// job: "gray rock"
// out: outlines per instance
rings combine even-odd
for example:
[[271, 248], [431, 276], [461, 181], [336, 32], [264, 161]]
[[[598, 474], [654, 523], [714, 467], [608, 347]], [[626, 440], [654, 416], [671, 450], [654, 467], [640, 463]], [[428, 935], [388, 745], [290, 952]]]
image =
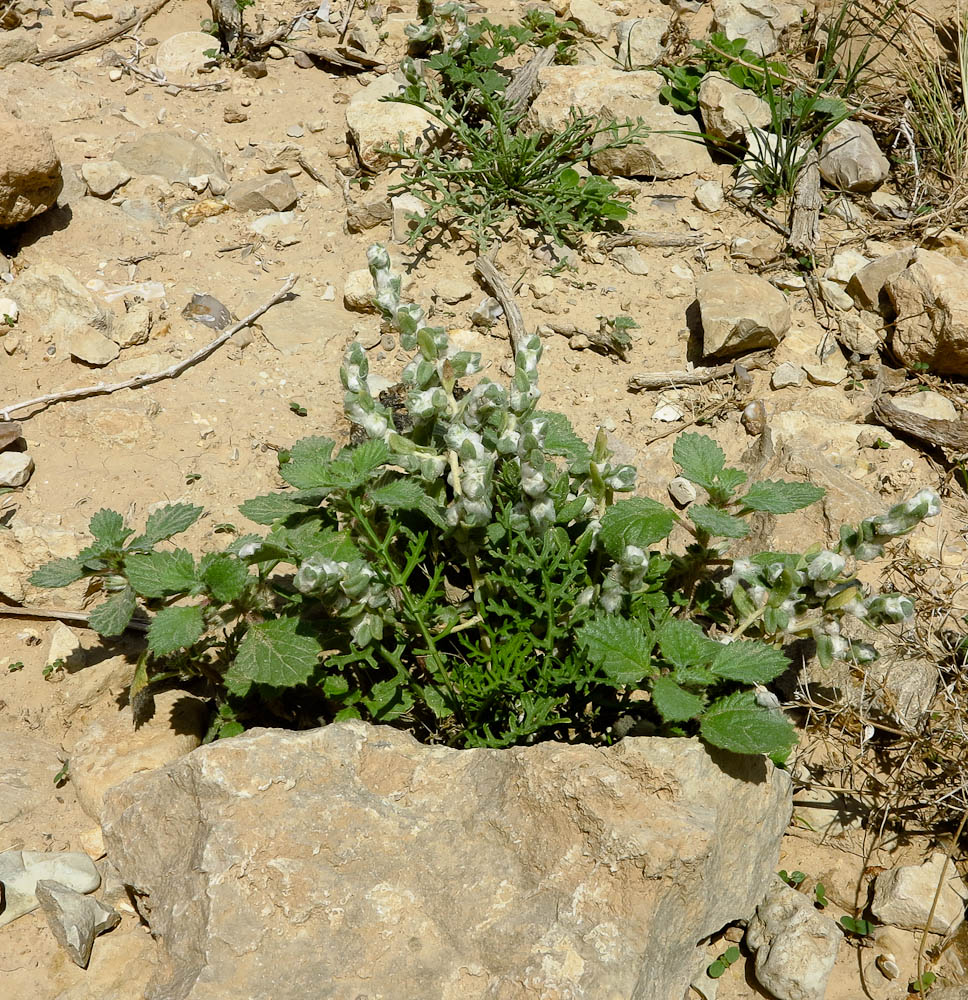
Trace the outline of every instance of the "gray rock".
[[638, 251], [632, 247], [620, 247], [610, 251], [610, 257], [627, 272], [632, 275], [643, 276], [649, 274], [649, 267]]
[[889, 304], [885, 290], [887, 283], [902, 273], [911, 264], [913, 249], [907, 249], [878, 258], [865, 265], [854, 273], [847, 282], [846, 288], [858, 309], [882, 313]]
[[926, 390], [905, 396], [894, 396], [891, 401], [897, 407], [911, 413], [927, 418], [939, 420], [956, 420], [960, 417], [958, 410], [948, 398], [937, 392], [930, 390]]
[[684, 477], [677, 476], [669, 481], [667, 488], [670, 496], [677, 505], [683, 507], [696, 500], [698, 495], [695, 485]]
[[746, 936], [747, 945], [755, 951], [755, 975], [758, 982], [778, 1000], [824, 1000], [828, 979], [835, 963], [843, 934], [833, 919], [816, 910], [809, 898], [793, 889], [774, 876], [767, 893], [749, 924]]
[[23, 28], [16, 28], [11, 30], [0, 31], [0, 70], [18, 62], [26, 61], [38, 52], [38, 46], [32, 34]]
[[289, 175], [285, 172], [260, 176], [232, 185], [226, 193], [226, 201], [238, 211], [259, 211], [272, 210], [282, 213], [293, 207], [297, 200], [298, 194]]
[[668, 33], [670, 22], [668, 18], [660, 16], [648, 16], [622, 21], [617, 25], [616, 32], [618, 40], [617, 57], [620, 65], [626, 70], [642, 69], [655, 66], [662, 58], [666, 51], [665, 39]]
[[29, 480], [34, 469], [34, 463], [30, 455], [25, 452], [2, 452], [0, 456], [0, 487], [18, 488], [25, 485]]
[[127, 183], [132, 177], [131, 173], [122, 165], [113, 159], [108, 161], [93, 161], [85, 162], [81, 168], [81, 174], [89, 192], [96, 197], [104, 198], [108, 197], [119, 187]]
[[769, 55], [777, 51], [780, 35], [784, 29], [800, 21], [800, 6], [788, 3], [774, 3], [769, 0], [712, 0], [714, 30], [723, 31], [730, 40], [745, 38], [750, 49], [762, 55]]
[[82, 894], [54, 880], [45, 879], [37, 882], [35, 892], [53, 935], [75, 964], [82, 968], [87, 968], [96, 936], [115, 927], [121, 920], [117, 911], [93, 898]]
[[46, 211], [54, 205], [62, 188], [61, 163], [53, 144], [51, 133], [46, 129], [20, 120], [3, 113], [0, 117], [0, 228], [23, 223]]
[[870, 703], [867, 707], [896, 725], [907, 729], [917, 729], [926, 712], [930, 711], [937, 690], [938, 668], [931, 660], [884, 656], [865, 667], [865, 691]]
[[57, 622], [52, 630], [47, 654], [45, 660], [45, 665], [51, 665], [60, 662], [68, 669], [76, 669], [84, 665], [85, 658], [82, 645], [77, 634], [62, 622]]
[[219, 155], [198, 140], [189, 139], [177, 133], [168, 132], [144, 133], [132, 142], [123, 144], [117, 148], [114, 159], [135, 174], [160, 176], [169, 182], [189, 185], [189, 178], [205, 174], [227, 179], [226, 171]]
[[659, 1000], [682, 996], [694, 973], [695, 944], [727, 923], [750, 915], [772, 875], [789, 812], [789, 778], [764, 760], [723, 756], [719, 766], [696, 740], [628, 739], [608, 748], [547, 743], [501, 751], [420, 746], [399, 730], [349, 722], [305, 732], [258, 730], [201, 748], [163, 769], [137, 776], [107, 792], [103, 821], [105, 843], [125, 883], [133, 886], [164, 955], [149, 995], [179, 1000], [244, 996], [249, 1000], [300, 1000], [337, 981], [339, 996], [431, 997], [450, 1000], [489, 996], [519, 1000], [540, 995]]
[[0, 853], [0, 881], [3, 885], [5, 906], [0, 914], [0, 927], [37, 908], [39, 904], [35, 892], [37, 881], [52, 879], [80, 893], [88, 893], [97, 889], [100, 884], [100, 876], [93, 862], [87, 855], [79, 852], [50, 852], [9, 850]]
[[[929, 931], [940, 934], [952, 933], [964, 920], [965, 905], [968, 900], [968, 890], [953, 865], [948, 864], [945, 871], [945, 855], [936, 852], [920, 865], [894, 868], [879, 874], [875, 880], [871, 911], [879, 921], [907, 929]], [[930, 926], [927, 919], [943, 872], [945, 883], [940, 893]]]
[[754, 127], [765, 127], [771, 123], [771, 113], [768, 105], [752, 92], [738, 87], [719, 73], [714, 72], [704, 75], [698, 90], [699, 103], [704, 132], [722, 141], [735, 142], [742, 140], [746, 133]]
[[549, 133], [559, 132], [568, 125], [571, 107], [620, 122], [641, 119], [655, 131], [624, 149], [614, 149], [593, 153], [589, 161], [595, 170], [603, 174], [624, 177], [644, 176], [665, 179], [683, 176], [712, 168], [712, 159], [703, 144], [672, 133], [698, 132], [695, 118], [678, 114], [659, 100], [659, 91], [664, 81], [658, 73], [647, 70], [628, 72], [587, 65], [583, 66], [551, 66], [538, 71], [542, 91], [532, 104], [527, 119], [530, 124]]
[[201, 68], [212, 65], [214, 61], [211, 56], [204, 55], [206, 51], [217, 50], [220, 44], [218, 39], [209, 34], [198, 31], [188, 31], [175, 34], [162, 41], [154, 51], [154, 64], [165, 76], [169, 80], [177, 82], [196, 76]]
[[425, 218], [427, 211], [427, 205], [414, 195], [405, 193], [391, 198], [392, 221], [392, 232], [394, 241], [400, 243], [408, 243], [412, 232], [418, 224], [418, 220], [411, 217]]
[[839, 124], [828, 133], [821, 144], [819, 164], [821, 176], [828, 184], [841, 190], [852, 192], [867, 192], [876, 187], [886, 179], [890, 170], [889, 162], [880, 149], [869, 127], [859, 122], [848, 120]]
[[705, 181], [697, 185], [693, 197], [694, 203], [703, 210], [712, 213], [720, 211], [724, 205], [724, 193], [722, 185], [716, 181]]
[[926, 364], [933, 372], [968, 376], [968, 265], [956, 262], [937, 252], [918, 249], [908, 267], [885, 284], [887, 294], [896, 314], [892, 347], [899, 360], [907, 366]]
[[69, 351], [72, 357], [89, 364], [96, 366], [106, 365], [118, 357], [120, 350], [117, 343], [96, 330], [88, 328], [71, 333], [69, 340]]
[[837, 339], [849, 354], [856, 354], [860, 357], [868, 357], [877, 353], [883, 344], [884, 340], [883, 325], [876, 314], [869, 312], [859, 313], [853, 311], [837, 315], [838, 326]]
[[448, 304], [453, 305], [468, 299], [477, 291], [477, 286], [466, 280], [458, 278], [444, 277], [435, 282], [434, 291], [435, 296]]
[[797, 387], [803, 384], [805, 373], [801, 367], [791, 362], [787, 361], [779, 365], [774, 371], [771, 377], [771, 387], [776, 390], [788, 387]]
[[346, 106], [345, 114], [347, 127], [363, 163], [372, 170], [379, 170], [388, 165], [391, 159], [384, 151], [385, 147], [395, 148], [401, 135], [405, 146], [409, 148], [419, 144], [432, 144], [440, 138], [440, 125], [430, 114], [418, 108], [403, 104], [382, 102], [382, 97], [395, 95], [402, 91], [403, 85], [389, 74], [379, 77], [354, 95]]
[[786, 297], [763, 278], [753, 275], [742, 275], [727, 271], [715, 271], [701, 274], [696, 283], [696, 289], [703, 330], [703, 357], [724, 357], [756, 348], [776, 346], [791, 325], [791, 311]]

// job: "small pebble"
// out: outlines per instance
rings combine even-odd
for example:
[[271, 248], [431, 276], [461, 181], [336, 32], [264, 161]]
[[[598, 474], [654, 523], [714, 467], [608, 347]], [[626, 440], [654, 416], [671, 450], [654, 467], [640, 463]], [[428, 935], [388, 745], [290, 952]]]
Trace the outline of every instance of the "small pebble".
[[117, 82], [121, 80], [123, 76], [123, 71], [119, 68], [116, 67], [109, 70], [108, 77], [111, 82]]

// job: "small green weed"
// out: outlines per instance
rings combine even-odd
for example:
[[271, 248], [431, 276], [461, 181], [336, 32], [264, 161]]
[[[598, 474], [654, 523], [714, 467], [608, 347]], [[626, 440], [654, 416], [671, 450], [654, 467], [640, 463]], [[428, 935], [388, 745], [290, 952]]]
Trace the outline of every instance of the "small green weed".
[[927, 990], [934, 984], [937, 979], [936, 974], [930, 971], [926, 971], [909, 983], [908, 988], [908, 992], [913, 994], [922, 993]]
[[61, 768], [54, 777], [53, 780], [55, 787], [60, 788], [69, 780], [70, 774], [70, 760], [65, 760]]
[[824, 491], [805, 482], [749, 481], [714, 441], [697, 433], [682, 434], [672, 452], [682, 474], [705, 491], [706, 499], [681, 513], [645, 496], [633, 496], [635, 468], [613, 463], [604, 432], [587, 445], [562, 414], [539, 409], [538, 366], [543, 347], [535, 335], [519, 346], [509, 386], [480, 378], [481, 356], [452, 348], [445, 330], [428, 325], [419, 306], [400, 302], [401, 281], [382, 246], [368, 253], [378, 307], [413, 359], [403, 372], [403, 403], [388, 407], [370, 393], [366, 352], [358, 342], [349, 346], [341, 372], [345, 411], [361, 443], [337, 451], [333, 440], [309, 435], [279, 457], [279, 475], [289, 488], [245, 501], [241, 514], [263, 529], [200, 557], [166, 543], [198, 521], [202, 508], [183, 503], [161, 507], [138, 533], [116, 512], [101, 509], [90, 521], [91, 543], [74, 558], [54, 560], [31, 575], [34, 586], [61, 587], [84, 578], [106, 598], [89, 613], [89, 624], [104, 636], [120, 635], [139, 608], [150, 618], [146, 644], [131, 682], [132, 705], [145, 705], [153, 685], [179, 678], [207, 690], [216, 707], [210, 737], [238, 734], [244, 727], [275, 722], [300, 727], [355, 717], [406, 727], [425, 741], [458, 746], [502, 747], [548, 739], [609, 743], [618, 722], [635, 715], [665, 735], [698, 735], [715, 747], [784, 760], [796, 734], [765, 686], [790, 666], [781, 646], [799, 637], [814, 637], [821, 660], [869, 661], [877, 651], [841, 636], [841, 619], [853, 614], [871, 625], [910, 618], [914, 603], [901, 594], [868, 594], [853, 568], [939, 510], [938, 497], [928, 490], [842, 533], [835, 548], [730, 558], [730, 544], [748, 536], [753, 513], [789, 514], [818, 500]]
[[17, 672], [23, 670], [25, 665], [22, 661], [16, 661], [10, 663], [7, 668], [9, 673]]
[[720, 978], [728, 969], [732, 964], [739, 960], [741, 954], [740, 949], [736, 946], [731, 946], [707, 967], [707, 977], [714, 979]]
[[861, 918], [845, 915], [840, 918], [840, 923], [842, 927], [849, 935], [862, 938], [871, 936], [872, 935], [876, 925], [871, 921]]
[[823, 909], [830, 905], [826, 895], [825, 887], [823, 883], [818, 882], [815, 887], [814, 892], [815, 902], [818, 908]]
[[409, 58], [401, 65], [409, 84], [401, 95], [386, 99], [423, 109], [442, 125], [446, 140], [443, 145], [409, 148], [402, 142], [389, 151], [401, 172], [403, 179], [390, 190], [412, 194], [424, 203], [424, 215], [413, 215], [412, 245], [438, 229], [454, 228], [482, 249], [502, 235], [502, 224], [511, 219], [517, 227], [532, 226], [564, 243], [573, 244], [579, 234], [626, 219], [631, 210], [611, 182], [599, 176], [582, 176], [575, 168], [594, 152], [627, 147], [649, 133], [644, 124], [606, 122], [573, 109], [566, 125], [554, 134], [524, 129], [525, 110], [513, 109], [504, 96], [510, 77], [500, 63], [536, 36], [523, 25], [503, 27], [484, 20], [469, 26], [464, 19], [456, 37], [426, 61], [428, 72]]
[[793, 888], [798, 888], [804, 881], [807, 877], [805, 873], [799, 870], [789, 873], [785, 870], [782, 870], [777, 873], [781, 880], [785, 882], [789, 886]]
[[306, 417], [308, 414], [308, 409], [296, 400], [289, 401], [289, 408], [292, 412], [301, 417]]

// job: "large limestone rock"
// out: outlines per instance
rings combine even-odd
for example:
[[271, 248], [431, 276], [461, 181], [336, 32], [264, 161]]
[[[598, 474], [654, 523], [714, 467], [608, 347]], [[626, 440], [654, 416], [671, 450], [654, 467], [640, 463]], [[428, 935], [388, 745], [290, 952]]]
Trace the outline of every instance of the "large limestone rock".
[[[936, 934], [952, 934], [963, 921], [968, 900], [968, 888], [952, 864], [947, 864], [944, 854], [934, 853], [920, 865], [902, 866], [880, 873], [875, 880], [871, 910], [875, 917], [884, 923], [913, 930], [927, 929]], [[943, 879], [943, 884], [932, 914], [932, 909], [939, 884]]]
[[664, 55], [667, 47], [666, 42], [670, 27], [670, 18], [654, 15], [621, 21], [615, 28], [618, 42], [617, 55], [620, 66], [625, 70], [640, 69], [656, 65]]
[[862, 123], [847, 120], [840, 123], [829, 132], [821, 144], [819, 167], [822, 178], [829, 184], [841, 190], [852, 192], [867, 192], [875, 188], [889, 176], [890, 163], [880, 149], [870, 128]]
[[434, 144], [440, 137], [440, 124], [427, 112], [409, 105], [384, 101], [385, 97], [396, 96], [404, 87], [390, 75], [383, 75], [357, 92], [346, 106], [345, 116], [348, 129], [362, 162], [371, 169], [378, 170], [389, 164], [391, 158], [382, 150], [386, 147], [396, 148], [400, 139], [408, 149], [420, 144]]
[[170, 81], [186, 80], [197, 75], [199, 70], [214, 63], [214, 59], [206, 53], [219, 48], [219, 41], [210, 34], [198, 31], [187, 31], [178, 33], [168, 37], [159, 44], [154, 53], [154, 62], [157, 69]]
[[0, 69], [4, 69], [9, 65], [29, 59], [38, 52], [38, 46], [33, 35], [24, 28], [17, 28], [12, 30], [0, 31]]
[[743, 275], [727, 271], [716, 271], [703, 274], [697, 280], [697, 296], [703, 331], [703, 353], [705, 357], [733, 355], [757, 348], [776, 346], [791, 324], [791, 310], [785, 296], [767, 281], [755, 275]]
[[918, 249], [908, 267], [886, 283], [886, 292], [896, 314], [892, 349], [900, 361], [909, 367], [925, 364], [933, 371], [946, 374], [968, 375], [968, 267], [936, 252]]
[[656, 73], [648, 70], [627, 72], [594, 66], [551, 66], [539, 71], [540, 93], [532, 105], [528, 117], [530, 124], [549, 133], [561, 132], [567, 125], [572, 108], [621, 123], [640, 119], [654, 131], [644, 139], [624, 149], [607, 150], [593, 154], [590, 161], [594, 169], [604, 174], [629, 177], [644, 176], [665, 179], [683, 176], [710, 168], [712, 161], [702, 141], [659, 132], [699, 133], [695, 118], [678, 114], [668, 106], [660, 103], [659, 92], [664, 80]]
[[0, 112], [0, 228], [22, 223], [46, 211], [54, 205], [63, 185], [60, 162], [50, 132], [45, 128], [22, 121]]
[[733, 919], [750, 917], [770, 880], [791, 806], [789, 779], [762, 758], [712, 757], [693, 740], [627, 739], [607, 749], [549, 743], [507, 750], [427, 748], [400, 731], [350, 721], [307, 732], [259, 730], [201, 748], [161, 770], [134, 777], [107, 792], [102, 819], [106, 846], [165, 952], [163, 971], [148, 990], [149, 998], [216, 1000], [239, 995], [251, 1000], [305, 1000], [306, 996], [529, 1000], [536, 997], [594, 997], [601, 1000], [663, 1000], [682, 996], [695, 970], [695, 944]]
[[723, 31], [731, 41], [741, 37], [747, 40], [748, 47], [762, 55], [769, 55], [777, 51], [780, 35], [784, 29], [796, 23], [800, 17], [800, 5], [788, 3], [774, 3], [769, 0], [712, 0], [714, 30]]
[[755, 127], [763, 128], [771, 123], [771, 114], [769, 106], [752, 92], [736, 86], [719, 73], [707, 73], [700, 83], [698, 94], [704, 132], [722, 141], [735, 142], [742, 140], [748, 131]]

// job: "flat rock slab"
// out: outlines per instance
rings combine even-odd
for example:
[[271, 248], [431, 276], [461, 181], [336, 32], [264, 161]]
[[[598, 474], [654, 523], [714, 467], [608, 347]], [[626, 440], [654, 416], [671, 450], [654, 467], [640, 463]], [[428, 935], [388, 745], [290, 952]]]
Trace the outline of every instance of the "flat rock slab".
[[34, 910], [40, 905], [35, 892], [37, 883], [42, 880], [54, 880], [66, 887], [80, 893], [93, 892], [100, 884], [100, 876], [93, 862], [86, 854], [79, 852], [48, 852], [11, 850], [0, 853], [0, 881], [4, 889], [4, 906], [0, 916], [0, 927]]
[[124, 882], [133, 887], [166, 959], [146, 995], [155, 1000], [221, 1000], [230, 995], [255, 1000], [305, 1000], [306, 996], [529, 1000], [539, 996], [594, 997], [598, 1000], [664, 1000], [682, 995], [694, 973], [694, 945], [732, 920], [751, 917], [772, 876], [791, 806], [790, 779], [763, 759], [710, 754], [697, 740], [627, 739], [609, 749], [548, 743], [510, 750], [427, 748], [398, 730], [351, 721], [301, 733], [262, 729], [200, 748], [162, 769], [133, 777], [107, 792], [102, 819], [105, 842]]

